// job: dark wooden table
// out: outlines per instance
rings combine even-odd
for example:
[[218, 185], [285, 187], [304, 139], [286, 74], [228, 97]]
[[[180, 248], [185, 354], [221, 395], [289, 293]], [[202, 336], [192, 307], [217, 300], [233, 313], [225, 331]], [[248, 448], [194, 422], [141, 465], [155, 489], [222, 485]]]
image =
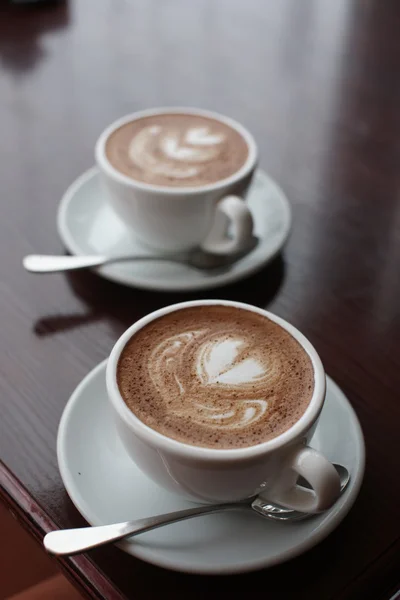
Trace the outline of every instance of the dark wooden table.
[[90, 598], [159, 598], [160, 593], [175, 598], [234, 597], [241, 584], [252, 594], [311, 600], [389, 598], [398, 584], [399, 559], [400, 289], [400, 8], [398, 0], [167, 0], [77, 0], [51, 7], [16, 9], [0, 4], [0, 190], [1, 318], [0, 443], [2, 498], [39, 540], [52, 527], [80, 526], [84, 522], [65, 493], [56, 464], [56, 430], [63, 408], [80, 379], [108, 354], [117, 337], [137, 318], [165, 304], [208, 294], [186, 295], [148, 293], [113, 284], [91, 274], [35, 276], [23, 272], [20, 259], [28, 252], [63, 252], [54, 224], [59, 199], [70, 182], [93, 163], [93, 144], [103, 128], [120, 115], [150, 106], [180, 104], [216, 109], [242, 121], [255, 135], [261, 149], [261, 164], [283, 186], [293, 206], [294, 229], [283, 256], [255, 277], [219, 291], [218, 296], [265, 306], [294, 323], [310, 338], [320, 352], [328, 373], [344, 388], [360, 419], [367, 443], [366, 479], [355, 507], [336, 531], [316, 548], [290, 563], [249, 575], [210, 578], [172, 573], [141, 562], [112, 547], [60, 563], [74, 581]]

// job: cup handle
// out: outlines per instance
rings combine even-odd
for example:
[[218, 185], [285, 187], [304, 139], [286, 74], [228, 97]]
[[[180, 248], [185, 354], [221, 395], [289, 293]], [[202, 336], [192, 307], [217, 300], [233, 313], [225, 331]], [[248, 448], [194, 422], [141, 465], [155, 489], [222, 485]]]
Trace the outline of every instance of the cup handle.
[[[291, 509], [307, 513], [317, 513], [329, 509], [340, 495], [340, 478], [334, 466], [319, 452], [307, 446], [300, 446], [288, 458], [282, 483], [266, 494], [269, 500]], [[307, 489], [296, 484], [297, 476], [301, 476], [308, 481], [312, 489]]]
[[[250, 210], [243, 199], [237, 196], [229, 195], [220, 200], [216, 205], [215, 220], [211, 231], [201, 246], [204, 250], [218, 254], [228, 254], [239, 253], [249, 248], [254, 238], [253, 233], [254, 224], [252, 215]], [[226, 235], [229, 229], [230, 236]]]

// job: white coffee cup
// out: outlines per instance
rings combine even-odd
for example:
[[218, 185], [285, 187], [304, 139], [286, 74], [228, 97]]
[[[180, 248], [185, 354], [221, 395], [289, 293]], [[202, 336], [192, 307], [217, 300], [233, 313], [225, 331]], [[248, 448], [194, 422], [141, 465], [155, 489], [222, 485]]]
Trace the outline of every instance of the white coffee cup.
[[[95, 155], [105, 189], [112, 207], [125, 223], [130, 226], [135, 236], [147, 246], [165, 252], [185, 251], [201, 245], [208, 250], [220, 253], [235, 253], [246, 249], [252, 241], [253, 222], [251, 213], [244, 201], [257, 161], [257, 148], [254, 138], [242, 125], [227, 117], [204, 110], [184, 108], [159, 108], [134, 113], [120, 119], [109, 126], [100, 136], [95, 147]], [[248, 145], [248, 156], [242, 167], [228, 178], [204, 186], [186, 187], [177, 187], [152, 185], [138, 181], [125, 175], [113, 167], [107, 158], [105, 150], [107, 140], [114, 131], [126, 123], [145, 117], [169, 113], [176, 113], [208, 117], [222, 122], [238, 131]]]
[[[108, 361], [106, 377], [108, 393], [119, 435], [128, 453], [142, 471], [160, 485], [173, 492], [201, 502], [221, 502], [236, 501], [262, 492], [265, 497], [286, 507], [307, 512], [318, 512], [329, 508], [339, 496], [340, 490], [339, 476], [331, 463], [319, 452], [307, 445], [313, 435], [325, 398], [326, 385], [324, 369], [317, 353], [308, 340], [294, 327], [282, 319], [264, 310], [243, 303], [218, 300], [200, 300], [177, 304], [160, 309], [141, 319], [130, 327], [115, 344]], [[275, 322], [291, 334], [301, 345], [311, 359], [314, 370], [314, 390], [309, 404], [305, 412], [291, 428], [275, 438], [254, 446], [232, 449], [219, 449], [194, 446], [174, 440], [148, 427], [127, 407], [119, 391], [116, 375], [118, 360], [125, 345], [139, 330], [150, 322], [171, 312], [190, 307], [215, 304], [235, 307], [260, 314]], [[298, 475], [302, 476], [311, 484], [312, 490], [296, 485]]]

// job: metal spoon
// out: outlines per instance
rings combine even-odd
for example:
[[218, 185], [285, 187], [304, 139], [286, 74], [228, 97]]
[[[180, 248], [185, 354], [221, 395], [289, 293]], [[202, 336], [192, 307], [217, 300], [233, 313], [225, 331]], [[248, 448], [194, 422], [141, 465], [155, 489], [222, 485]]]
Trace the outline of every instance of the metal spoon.
[[204, 271], [210, 271], [225, 268], [231, 265], [254, 249], [258, 242], [256, 237], [246, 250], [241, 252], [227, 255], [214, 253], [206, 251], [200, 248], [187, 252], [159, 255], [151, 255], [141, 254], [135, 255], [113, 256], [86, 255], [80, 256], [40, 255], [28, 255], [23, 258], [23, 265], [26, 270], [33, 273], [50, 273], [100, 267], [106, 265], [119, 262], [142, 261], [159, 261], [177, 263], [183, 264], [197, 270]]
[[[56, 555], [71, 555], [80, 553], [93, 548], [131, 536], [146, 532], [164, 525], [170, 524], [202, 515], [229, 510], [243, 509], [256, 511], [261, 516], [269, 519], [283, 521], [297, 521], [313, 515], [289, 509], [270, 503], [259, 495], [239, 502], [213, 505], [205, 505], [193, 508], [137, 520], [102, 526], [78, 528], [54, 531], [47, 534], [44, 538], [43, 543], [47, 551]], [[350, 475], [347, 469], [342, 465], [334, 464], [340, 478], [342, 493], [350, 481]], [[305, 487], [310, 487], [303, 479], [301, 483]]]

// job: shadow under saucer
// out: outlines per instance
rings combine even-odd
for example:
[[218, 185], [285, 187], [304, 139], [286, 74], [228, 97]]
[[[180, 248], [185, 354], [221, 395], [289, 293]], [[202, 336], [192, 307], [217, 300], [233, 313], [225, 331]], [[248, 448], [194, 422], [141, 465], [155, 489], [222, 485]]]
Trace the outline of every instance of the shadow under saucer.
[[71, 329], [105, 319], [109, 320], [117, 335], [134, 322], [145, 315], [165, 306], [190, 300], [215, 298], [243, 302], [264, 308], [274, 299], [284, 279], [285, 265], [282, 255], [278, 255], [273, 261], [260, 271], [239, 282], [219, 288], [217, 295], [214, 291], [202, 290], [198, 292], [155, 292], [129, 287], [115, 283], [98, 276], [93, 271], [80, 271], [70, 272], [65, 274], [68, 284], [74, 295], [84, 302], [88, 310], [81, 313], [59, 314], [44, 316], [37, 320], [34, 325], [34, 332], [40, 336], [45, 336], [65, 330]]

